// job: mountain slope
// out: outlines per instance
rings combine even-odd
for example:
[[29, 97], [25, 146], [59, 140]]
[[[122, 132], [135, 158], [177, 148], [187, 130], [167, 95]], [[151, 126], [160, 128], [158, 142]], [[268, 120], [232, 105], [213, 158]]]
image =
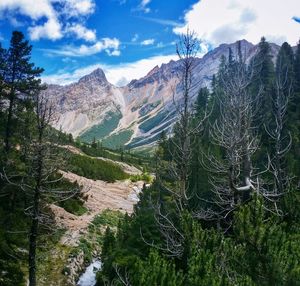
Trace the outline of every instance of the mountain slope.
[[[116, 148], [126, 144], [131, 147], [136, 147], [151, 144], [157, 140], [162, 130], [170, 131], [172, 126], [176, 120], [176, 114], [173, 102], [180, 100], [181, 90], [179, 78], [180, 61], [170, 61], [169, 63], [154, 67], [147, 75], [137, 80], [133, 80], [126, 87], [116, 87], [108, 82], [103, 71], [99, 68], [77, 82], [66, 86], [50, 85], [46, 92], [52, 97], [57, 107], [56, 112], [58, 119], [54, 126], [68, 133], [72, 133], [75, 137], [79, 136], [83, 141], [90, 142], [94, 139], [99, 140], [107, 147]], [[237, 51], [237, 43], [232, 44], [223, 44], [208, 53], [202, 58], [195, 58], [195, 65], [193, 77], [194, 87], [191, 96], [195, 98], [200, 87], [209, 86], [213, 76], [218, 70], [221, 56], [227, 56], [230, 47], [235, 55]], [[256, 52], [258, 47], [242, 39], [241, 48], [244, 56], [248, 61]], [[279, 49], [277, 45], [271, 44], [272, 54], [276, 55]]]

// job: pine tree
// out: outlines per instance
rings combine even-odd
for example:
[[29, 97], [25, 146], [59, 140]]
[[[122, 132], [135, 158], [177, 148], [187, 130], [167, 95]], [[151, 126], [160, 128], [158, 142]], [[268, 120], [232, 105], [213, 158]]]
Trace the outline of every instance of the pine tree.
[[275, 77], [275, 70], [274, 65], [272, 59], [271, 48], [269, 44], [263, 36], [260, 42], [258, 48], [258, 52], [254, 57], [251, 63], [253, 69], [252, 90], [253, 98], [255, 105], [254, 112], [256, 112], [255, 126], [258, 126], [258, 133], [260, 133], [262, 137], [261, 141], [263, 146], [268, 146], [268, 140], [266, 134], [264, 130], [264, 124], [267, 124], [271, 119], [271, 101], [272, 95], [271, 95]]
[[97, 142], [95, 137], [93, 137], [93, 142], [92, 140], [91, 146], [92, 148], [97, 149]]
[[43, 72], [43, 69], [35, 67], [30, 61], [32, 47], [27, 40], [24, 39], [23, 33], [17, 31], [13, 31], [9, 48], [7, 52], [7, 63], [5, 67], [4, 79], [3, 79], [6, 85], [5, 97], [9, 100], [9, 106], [7, 111], [5, 137], [4, 137], [6, 153], [11, 149], [11, 138], [13, 135], [14, 130], [13, 126], [14, 126], [13, 122], [16, 118], [15, 109], [16, 106], [25, 102], [28, 97], [34, 96], [37, 90], [41, 89], [41, 80], [36, 78]]
[[169, 261], [165, 259], [155, 251], [151, 251], [146, 261], [139, 259], [136, 263], [130, 277], [132, 280], [132, 286], [146, 286], [150, 285], [171, 286], [184, 286], [183, 279], [183, 275], [181, 271], [176, 271], [174, 261]]
[[300, 93], [300, 40], [299, 42], [295, 53], [294, 70], [294, 74], [295, 78], [294, 79], [295, 83], [294, 84], [294, 88], [295, 92]]
[[284, 43], [281, 47], [277, 56], [276, 63], [276, 75], [272, 97], [272, 115], [273, 120], [268, 124], [268, 134], [270, 137], [272, 145], [271, 152], [271, 168], [275, 181], [273, 188], [276, 193], [283, 194], [288, 189], [290, 180], [287, 174], [286, 157], [287, 154], [290, 149], [290, 145], [292, 142], [291, 134], [289, 128], [293, 123], [287, 124], [288, 114], [288, 110], [290, 106], [293, 95], [293, 87], [294, 73], [293, 66], [294, 57], [292, 49], [288, 43]]
[[208, 101], [209, 99], [209, 95], [210, 95], [209, 91], [207, 87], [203, 88], [201, 88], [198, 93], [198, 95], [195, 103], [195, 107], [196, 117], [200, 117], [200, 119], [202, 114], [202, 117], [204, 113], [207, 108]]
[[2, 46], [0, 42], [0, 98], [4, 95], [4, 91], [5, 87], [4, 82], [6, 66], [6, 58], [7, 52]]
[[[292, 134], [293, 142], [292, 147], [291, 154], [293, 158], [300, 158], [300, 40], [295, 53], [294, 62], [294, 79], [293, 83], [294, 89], [293, 97], [291, 98], [290, 103], [288, 109], [288, 127]], [[293, 168], [295, 174], [300, 167], [300, 162], [294, 162], [294, 166]]]

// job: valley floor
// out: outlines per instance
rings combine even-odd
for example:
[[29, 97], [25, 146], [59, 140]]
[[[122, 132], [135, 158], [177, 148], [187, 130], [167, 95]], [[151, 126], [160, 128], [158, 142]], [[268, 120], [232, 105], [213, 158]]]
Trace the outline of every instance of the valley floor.
[[55, 215], [55, 220], [60, 227], [67, 229], [61, 241], [63, 244], [72, 246], [77, 245], [80, 238], [86, 231], [88, 226], [92, 221], [96, 215], [100, 214], [103, 210], [108, 209], [118, 211], [125, 213], [132, 213], [134, 204], [137, 202], [137, 196], [145, 182], [141, 181], [133, 183], [129, 180], [119, 181], [113, 183], [109, 183], [99, 180], [92, 180], [75, 174], [70, 172], [63, 172], [62, 170], [63, 177], [72, 182], [77, 182], [82, 187], [81, 191], [85, 200], [84, 206], [88, 209], [87, 213], [80, 216], [77, 216], [68, 212], [59, 206], [51, 205], [51, 209]]
[[[144, 181], [133, 182], [129, 179], [116, 181], [111, 183], [100, 180], [89, 179], [71, 172], [60, 171], [64, 179], [72, 182], [76, 182], [80, 187], [81, 197], [84, 201], [83, 207], [88, 211], [81, 215], [76, 215], [55, 204], [50, 205], [57, 227], [64, 230], [63, 234], [57, 244], [53, 246], [50, 252], [46, 254], [47, 258], [41, 270], [40, 274], [39, 285], [75, 285], [78, 280], [78, 275], [84, 270], [87, 265], [83, 248], [87, 245], [93, 245], [93, 251], [92, 255], [95, 257], [99, 256], [99, 245], [97, 240], [105, 230], [106, 224], [101, 225], [94, 225], [96, 218], [108, 212], [116, 212], [132, 214], [134, 206], [138, 200], [138, 195], [142, 189]], [[139, 175], [143, 173], [134, 166], [121, 162], [114, 161], [100, 157], [95, 159], [109, 161], [117, 165], [125, 172], [130, 175]], [[94, 158], [85, 154], [79, 149], [71, 145], [59, 146], [66, 149], [74, 154]], [[90, 229], [93, 225], [95, 226], [95, 233]]]

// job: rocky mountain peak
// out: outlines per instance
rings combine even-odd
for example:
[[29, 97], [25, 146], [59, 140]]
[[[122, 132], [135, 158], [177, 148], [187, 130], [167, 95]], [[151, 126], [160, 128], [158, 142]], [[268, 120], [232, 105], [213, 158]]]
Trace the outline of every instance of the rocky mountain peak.
[[157, 64], [152, 70], [151, 69], [149, 73], [148, 71], [148, 74], [145, 76], [150, 76], [157, 72], [158, 70], [159, 72], [159, 67]]
[[[178, 77], [180, 70], [181, 60], [173, 61], [155, 67], [146, 75], [138, 79], [133, 80], [124, 87], [116, 87], [108, 82], [104, 73], [100, 68], [83, 77], [77, 82], [65, 87], [57, 86], [49, 86], [48, 92], [57, 100], [57, 112], [60, 118], [57, 127], [62, 127], [64, 131], [80, 137], [84, 140], [91, 141], [94, 137], [98, 140], [107, 140], [109, 148], [112, 142], [116, 144], [126, 144], [131, 147], [136, 147], [154, 143], [162, 130], [169, 132], [176, 121], [176, 111], [173, 103], [174, 99], [179, 99], [182, 92]], [[238, 57], [238, 42], [222, 44], [209, 52], [201, 58], [195, 58], [193, 74], [194, 90], [196, 91], [202, 87], [210, 87], [212, 78], [218, 71], [221, 57], [228, 57], [230, 47], [234, 57]], [[242, 55], [248, 63], [259, 47], [245, 40], [240, 41]], [[279, 46], [270, 43], [272, 55], [276, 56]], [[196, 98], [197, 91], [192, 95], [192, 101]], [[127, 134], [132, 134], [127, 139]]]
[[82, 82], [86, 82], [95, 81], [101, 83], [108, 83], [107, 79], [104, 72], [101, 68], [98, 68], [94, 70], [94, 71], [87, 75], [82, 77], [83, 78], [79, 79], [79, 83]]

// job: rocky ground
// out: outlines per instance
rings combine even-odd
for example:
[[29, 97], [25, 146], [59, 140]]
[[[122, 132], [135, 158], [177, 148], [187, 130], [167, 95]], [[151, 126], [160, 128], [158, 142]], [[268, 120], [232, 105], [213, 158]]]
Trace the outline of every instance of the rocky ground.
[[[106, 209], [114, 210], [129, 214], [133, 212], [133, 208], [138, 200], [138, 195], [142, 188], [144, 183], [143, 181], [133, 182], [129, 180], [117, 181], [113, 183], [109, 183], [104, 181], [88, 179], [70, 172], [60, 171], [64, 178], [72, 182], [76, 181], [81, 188], [82, 196], [84, 200], [84, 206], [88, 211], [80, 216], [75, 215], [68, 212], [62, 208], [54, 204], [50, 205], [54, 215], [56, 223], [58, 226], [66, 230], [60, 240], [60, 243], [53, 247], [44, 264], [45, 268], [41, 270], [42, 274], [39, 279], [39, 285], [47, 286], [66, 285], [76, 285], [79, 276], [85, 269], [86, 265], [84, 259], [84, 253], [80, 249], [76, 255], [69, 255], [72, 250], [77, 249], [81, 238], [86, 238], [88, 235], [88, 227], [96, 216], [100, 214]], [[134, 166], [121, 162], [114, 161], [104, 158], [98, 158], [98, 159], [110, 161], [118, 165], [127, 173], [131, 175], [141, 174], [142, 172]], [[79, 149], [71, 145], [59, 146], [77, 154], [84, 156], [88, 156]], [[95, 248], [93, 255], [96, 256], [99, 254]], [[55, 263], [50, 262], [55, 260]], [[51, 281], [48, 280], [51, 276]]]
[[104, 209], [118, 210], [122, 212], [132, 213], [134, 204], [137, 202], [137, 195], [142, 188], [144, 182], [140, 181], [133, 183], [129, 180], [123, 181], [118, 181], [113, 183], [109, 183], [99, 180], [92, 180], [77, 175], [73, 173], [61, 171], [63, 177], [72, 182], [76, 182], [82, 187], [81, 191], [85, 200], [84, 206], [88, 209], [87, 213], [80, 216], [78, 216], [71, 214], [60, 207], [55, 205], [51, 205], [51, 208], [55, 216], [56, 223], [67, 230], [62, 238], [61, 242], [66, 245], [75, 246], [78, 242], [80, 237], [85, 233], [88, 226], [97, 214], [100, 214]]

